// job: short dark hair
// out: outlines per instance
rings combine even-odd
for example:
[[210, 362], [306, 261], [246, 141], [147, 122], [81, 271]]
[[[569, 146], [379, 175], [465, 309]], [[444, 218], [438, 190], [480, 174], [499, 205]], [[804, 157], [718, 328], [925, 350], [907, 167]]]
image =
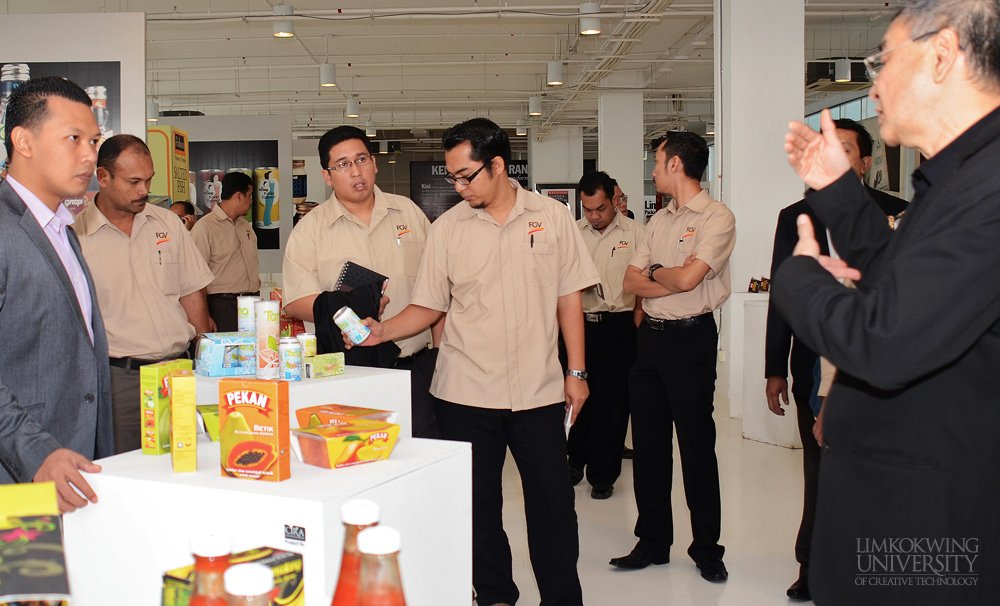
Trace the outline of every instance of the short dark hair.
[[485, 118], [474, 118], [458, 124], [445, 131], [442, 137], [442, 145], [446, 152], [465, 142], [469, 142], [472, 149], [470, 158], [486, 165], [490, 164], [495, 157], [500, 157], [504, 162], [504, 170], [508, 170], [511, 163], [511, 148], [507, 133], [495, 123]]
[[248, 193], [252, 191], [253, 187], [253, 181], [249, 176], [241, 172], [229, 172], [223, 178], [222, 183], [221, 200], [228, 200], [238, 193]]
[[170, 206], [171, 210], [175, 206], [180, 205], [184, 208], [185, 214], [190, 215], [195, 215], [195, 210], [194, 206], [191, 202], [187, 201], [174, 201]]
[[590, 196], [596, 195], [598, 190], [602, 190], [610, 202], [614, 197], [614, 181], [606, 172], [600, 171], [593, 171], [583, 175], [578, 186], [581, 193]]
[[611, 181], [612, 185], [613, 188], [619, 186], [617, 180], [612, 177], [609, 177]]
[[836, 129], [850, 131], [855, 133], [861, 158], [873, 156], [873, 139], [871, 135], [864, 126], [854, 120], [845, 118], [841, 118], [834, 121]]
[[54, 96], [77, 102], [90, 107], [93, 103], [84, 90], [72, 81], [61, 77], [49, 76], [29, 80], [16, 89], [9, 98], [5, 116], [5, 146], [8, 164], [13, 157], [13, 143], [10, 134], [14, 128], [20, 126], [33, 131], [48, 118], [47, 98]]
[[1000, 46], [997, 42], [1000, 37], [1000, 4], [995, 0], [907, 0], [897, 16], [910, 25], [911, 40], [949, 26], [957, 33], [960, 45], [968, 60], [969, 68], [975, 80], [995, 91], [1000, 89]]
[[97, 167], [105, 169], [108, 173], [113, 175], [113, 168], [119, 156], [126, 151], [133, 148], [141, 150], [142, 152], [151, 157], [150, 150], [143, 140], [131, 134], [118, 134], [104, 141], [99, 150], [97, 161]]
[[355, 139], [362, 141], [370, 155], [372, 152], [369, 140], [364, 131], [356, 127], [348, 125], [341, 125], [326, 132], [320, 139], [318, 145], [318, 150], [321, 167], [325, 169], [329, 168], [329, 151], [335, 146], [345, 141]]
[[708, 164], [709, 152], [706, 140], [702, 137], [694, 133], [686, 131], [669, 131], [660, 137], [652, 140], [651, 147], [656, 152], [662, 144], [667, 158], [678, 156], [681, 160], [684, 169], [684, 173], [687, 177], [700, 181]]

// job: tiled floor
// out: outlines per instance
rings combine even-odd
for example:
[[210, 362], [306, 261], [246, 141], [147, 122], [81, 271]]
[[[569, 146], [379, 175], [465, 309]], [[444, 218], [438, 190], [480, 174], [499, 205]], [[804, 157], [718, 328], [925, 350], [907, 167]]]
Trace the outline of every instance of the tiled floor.
[[[630, 462], [626, 461], [612, 498], [603, 502], [590, 499], [590, 487], [584, 479], [576, 488], [576, 506], [580, 528], [581, 553], [578, 568], [583, 586], [584, 602], [589, 606], [635, 606], [658, 605], [681, 606], [757, 606], [790, 604], [784, 593], [797, 574], [793, 545], [801, 513], [801, 452], [742, 439], [740, 419], [731, 419], [716, 411], [723, 510], [722, 542], [726, 547], [725, 562], [730, 573], [727, 583], [712, 584], [702, 580], [686, 552], [691, 532], [676, 453], [673, 497], [675, 541], [670, 564], [633, 571], [620, 571], [608, 565], [608, 558], [628, 553], [634, 544], [633, 527], [636, 517]], [[528, 557], [520, 485], [515, 466], [508, 456], [504, 480], [505, 524], [514, 556], [514, 578], [521, 592], [520, 605], [538, 605], [539, 599]]]

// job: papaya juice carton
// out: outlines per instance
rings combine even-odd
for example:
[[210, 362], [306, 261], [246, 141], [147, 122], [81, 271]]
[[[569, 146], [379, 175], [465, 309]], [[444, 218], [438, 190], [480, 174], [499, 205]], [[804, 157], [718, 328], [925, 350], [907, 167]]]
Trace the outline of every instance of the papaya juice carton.
[[240, 379], [220, 379], [219, 386], [220, 461], [222, 475], [237, 478], [270, 481], [282, 481], [290, 478], [288, 382], [275, 380]]
[[140, 439], [143, 454], [161, 455], [170, 451], [170, 404], [168, 378], [170, 371], [177, 369], [191, 370], [193, 366], [191, 359], [178, 359], [140, 366], [140, 402], [141, 412]]
[[192, 472], [197, 470], [197, 444], [196, 385], [195, 376], [192, 370], [182, 369], [174, 369], [168, 376], [170, 400], [170, 440], [173, 472]]

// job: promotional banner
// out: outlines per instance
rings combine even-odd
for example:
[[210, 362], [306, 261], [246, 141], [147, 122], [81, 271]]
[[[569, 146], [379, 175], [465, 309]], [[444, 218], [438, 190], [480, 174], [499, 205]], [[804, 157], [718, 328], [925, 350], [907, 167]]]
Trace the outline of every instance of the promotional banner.
[[[439, 216], [462, 200], [461, 196], [455, 190], [454, 186], [444, 179], [447, 172], [443, 161], [412, 161], [410, 165], [410, 197], [424, 212], [432, 222]], [[526, 189], [529, 185], [527, 160], [514, 160], [508, 167], [508, 175], [519, 182]]]

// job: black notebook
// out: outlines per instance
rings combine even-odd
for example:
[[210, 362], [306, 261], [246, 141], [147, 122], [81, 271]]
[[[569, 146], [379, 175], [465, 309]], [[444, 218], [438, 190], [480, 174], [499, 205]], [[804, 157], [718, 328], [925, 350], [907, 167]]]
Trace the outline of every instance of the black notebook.
[[357, 288], [363, 287], [376, 282], [381, 287], [388, 278], [372, 270], [348, 260], [344, 265], [337, 280], [334, 290], [340, 291], [349, 292]]

